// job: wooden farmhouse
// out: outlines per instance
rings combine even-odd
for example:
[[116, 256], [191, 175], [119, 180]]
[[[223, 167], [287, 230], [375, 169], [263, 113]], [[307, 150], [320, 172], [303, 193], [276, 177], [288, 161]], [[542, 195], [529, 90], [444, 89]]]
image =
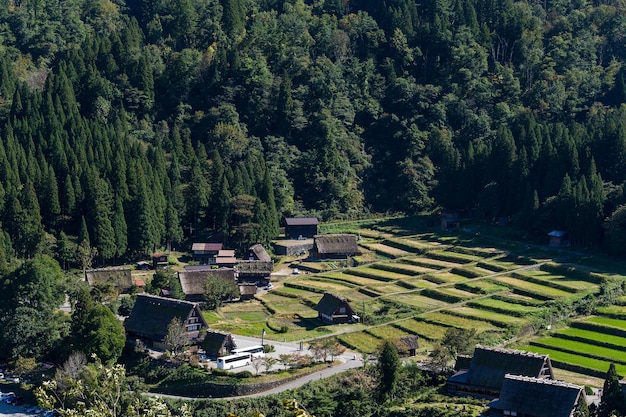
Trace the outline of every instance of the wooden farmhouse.
[[212, 330], [207, 332], [206, 336], [200, 345], [200, 348], [205, 351], [207, 357], [214, 360], [219, 357], [229, 355], [233, 349], [237, 347], [231, 334]]
[[447, 384], [448, 391], [452, 395], [464, 395], [491, 399], [498, 398], [505, 374], [509, 374], [554, 380], [554, 376], [549, 356], [524, 351], [480, 346], [476, 346], [469, 368], [460, 370], [448, 379]]
[[254, 299], [254, 296], [257, 292], [257, 285], [254, 283], [243, 283], [238, 286], [240, 294], [240, 299], [241, 301]]
[[569, 246], [569, 235], [566, 231], [558, 230], [553, 230], [548, 233], [549, 241], [549, 246], [558, 247], [565, 246]]
[[191, 266], [182, 271], [178, 271], [178, 277], [182, 290], [185, 295], [185, 299], [189, 301], [197, 301], [195, 302], [205, 301], [205, 288], [206, 282], [209, 276], [219, 277], [224, 280], [236, 283], [235, 274], [235, 270], [231, 268], [208, 268], [207, 266], [201, 267], [196, 266], [196, 267]]
[[235, 270], [238, 283], [255, 283], [260, 286], [264, 286], [268, 284], [270, 280], [270, 276], [273, 271], [274, 265], [273, 261], [266, 262], [264, 261], [258, 261], [238, 260], [234, 268]]
[[311, 238], [317, 234], [319, 222], [317, 218], [311, 217], [293, 217], [285, 219], [285, 237], [289, 239], [298, 239]]
[[218, 253], [223, 247], [223, 243], [193, 243], [192, 248], [192, 260], [199, 263], [204, 265], [211, 264], [215, 263], [215, 259]]
[[85, 279], [91, 287], [97, 284], [111, 284], [118, 292], [122, 293], [127, 292], [133, 287], [131, 268], [119, 267], [117, 268], [108, 268], [85, 270]]
[[163, 253], [154, 253], [152, 256], [152, 261], [153, 269], [162, 268], [166, 268], [168, 265], [168, 255]]
[[256, 244], [251, 246], [248, 250], [247, 256], [247, 260], [251, 261], [272, 262], [272, 260], [270, 256], [267, 252], [263, 245], [259, 244]]
[[419, 347], [419, 337], [416, 335], [409, 335], [403, 336], [398, 338], [393, 341], [398, 350], [399, 355], [404, 356], [409, 356], [411, 357], [416, 355], [417, 350]]
[[330, 324], [341, 324], [345, 323], [358, 322], [359, 318], [349, 304], [346, 298], [342, 296], [328, 292], [326, 292], [318, 303], [314, 308], [318, 313], [318, 318], [323, 321]]
[[441, 230], [456, 229], [460, 228], [460, 216], [458, 211], [454, 210], [445, 209], [441, 211], [440, 222], [441, 226]]
[[359, 255], [361, 253], [357, 243], [357, 236], [353, 234], [328, 234], [324, 235], [316, 235], [314, 238], [314, 246], [310, 256], [320, 259], [338, 259], [347, 258], [351, 256]]
[[200, 341], [198, 339], [201, 329], [206, 329], [208, 326], [197, 303], [144, 294], [139, 294], [134, 306], [124, 324], [128, 339], [139, 339], [157, 349], [165, 349], [165, 338], [168, 327], [174, 318], [178, 318], [185, 327], [190, 343], [197, 345]]
[[234, 250], [227, 250], [221, 249], [217, 254], [214, 262], [220, 267], [225, 267], [232, 268], [237, 263], [237, 259], [236, 259]]
[[580, 400], [585, 402], [583, 387], [576, 385], [554, 380], [506, 374], [503, 380], [499, 397], [489, 403], [489, 417], [515, 416], [520, 417], [573, 417]]

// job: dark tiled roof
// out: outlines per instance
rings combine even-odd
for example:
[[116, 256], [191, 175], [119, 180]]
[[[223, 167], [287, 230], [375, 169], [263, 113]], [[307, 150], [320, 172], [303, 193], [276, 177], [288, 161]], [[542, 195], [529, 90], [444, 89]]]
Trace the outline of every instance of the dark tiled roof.
[[193, 243], [192, 247], [192, 251], [214, 251], [216, 252], [222, 249], [223, 245], [222, 243]]
[[318, 303], [313, 309], [324, 314], [331, 315], [335, 312], [337, 308], [340, 304], [348, 302], [346, 298], [342, 296], [328, 292], [326, 292]]
[[235, 270], [240, 274], [266, 275], [268, 276], [272, 273], [274, 265], [272, 261], [268, 262], [260, 261], [252, 261], [238, 260], [235, 266]]
[[263, 246], [264, 245], [258, 244], [256, 244], [252, 246], [251, 245], [250, 249], [255, 255], [258, 260], [262, 262], [272, 262], [271, 258]]
[[235, 282], [235, 272], [233, 268], [225, 268], [213, 269], [206, 268], [198, 270], [187, 270], [178, 272], [178, 276], [183, 292], [187, 296], [196, 296], [203, 295], [205, 291], [205, 283], [209, 275], [210, 275], [234, 282]]
[[412, 350], [412, 349], [416, 350], [419, 348], [418, 337], [417, 335], [410, 335], [406, 336], [403, 336], [399, 338], [399, 342], [401, 342], [405, 347], [406, 345], [406, 350]]
[[535, 377], [540, 375], [545, 362], [549, 362], [548, 355], [544, 355], [540, 354], [516, 350], [477, 346], [475, 349], [471, 364], [467, 374], [467, 382], [472, 385], [493, 389], [500, 389], [505, 374], [511, 374]]
[[[167, 328], [173, 319], [177, 318], [184, 323], [191, 313], [193, 309], [197, 308], [197, 304], [185, 301], [156, 296], [144, 294], [139, 294], [129, 317], [124, 324], [127, 332], [129, 332], [150, 338], [158, 341], [163, 340], [167, 332]], [[200, 319], [204, 321], [201, 314], [198, 309]]]
[[111, 283], [116, 288], [120, 290], [127, 290], [133, 286], [131, 268], [105, 268], [101, 269], [94, 269], [85, 271], [85, 277], [90, 286], [99, 283]]
[[295, 217], [293, 218], [285, 218], [285, 222], [287, 226], [309, 226], [318, 225], [319, 223], [318, 219], [314, 217]]
[[206, 352], [207, 356], [214, 358], [219, 356], [221, 348], [225, 346], [229, 353], [231, 350], [237, 348], [231, 335], [232, 334], [215, 331], [208, 331], [205, 338], [201, 344], [201, 348]]
[[577, 403], [583, 387], [559, 381], [537, 378], [511, 375], [507, 374], [503, 381], [500, 397], [490, 403], [490, 407], [502, 410], [516, 411], [518, 415], [531, 415], [535, 417], [569, 417]]
[[357, 242], [357, 236], [352, 234], [329, 234], [327, 235], [317, 235], [313, 238], [315, 239], [314, 244], [318, 253], [321, 254], [346, 254], [348, 255], [360, 253]]
[[257, 286], [254, 284], [242, 284], [244, 285], [239, 285], [239, 290], [241, 295], [255, 295], [257, 291]]

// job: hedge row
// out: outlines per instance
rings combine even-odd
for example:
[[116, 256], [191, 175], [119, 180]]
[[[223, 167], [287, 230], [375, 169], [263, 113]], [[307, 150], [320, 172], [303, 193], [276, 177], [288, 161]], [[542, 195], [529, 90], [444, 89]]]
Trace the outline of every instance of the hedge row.
[[443, 284], [447, 282], [446, 280], [436, 276], [436, 275], [425, 274], [421, 277], [425, 280], [431, 282], [435, 284]]
[[462, 283], [457, 283], [453, 286], [458, 289], [476, 294], [487, 294], [488, 292], [481, 288], [477, 286], [470, 284], [472, 283], [460, 282]]
[[266, 301], [262, 298], [257, 298], [264, 307], [272, 314], [277, 314], [277, 311]]
[[477, 265], [479, 267], [496, 273], [501, 272], [503, 272], [507, 270], [505, 267], [498, 265], [485, 262], [478, 262]]
[[367, 296], [375, 298], [380, 297], [380, 294], [379, 294], [364, 287], [358, 289], [358, 292]]

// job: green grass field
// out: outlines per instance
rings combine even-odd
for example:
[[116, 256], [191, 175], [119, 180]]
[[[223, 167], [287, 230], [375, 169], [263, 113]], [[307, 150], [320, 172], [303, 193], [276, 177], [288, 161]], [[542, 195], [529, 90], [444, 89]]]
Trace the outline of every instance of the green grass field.
[[395, 339], [412, 334], [412, 333], [402, 330], [400, 328], [390, 325], [381, 326], [370, 328], [367, 332], [381, 339]]
[[485, 298], [478, 300], [469, 302], [468, 305], [479, 309], [490, 310], [505, 314], [509, 314], [518, 317], [522, 317], [530, 315], [539, 311], [539, 308], [535, 307], [526, 306], [518, 304], [507, 303], [507, 302], [490, 298]]
[[[537, 346], [526, 345], [524, 346], [520, 346], [519, 349], [549, 355], [553, 364], [559, 367], [558, 362], [562, 362], [586, 368], [592, 371], [596, 371], [595, 373], [602, 372], [606, 373], [609, 368], [610, 362], [595, 359], [583, 356]], [[616, 371], [622, 376], [626, 376], [626, 366], [618, 364], [616, 364]]]
[[374, 353], [378, 348], [382, 340], [362, 331], [360, 332], [349, 333], [338, 335], [337, 338], [345, 344], [355, 350], [366, 353]]
[[467, 307], [459, 307], [452, 310], [447, 310], [450, 314], [477, 320], [483, 320], [488, 321], [497, 326], [504, 327], [511, 325], [520, 325], [525, 321], [520, 318], [490, 311]]
[[626, 366], [626, 356], [623, 350], [618, 350], [587, 343], [553, 337], [548, 337], [532, 342], [532, 345], [539, 346], [543, 346], [548, 348], [591, 357], [612, 362], [622, 363], [621, 364]]
[[444, 335], [446, 331], [449, 327], [441, 325], [430, 323], [424, 321], [413, 319], [409, 319], [396, 322], [395, 325], [400, 327], [412, 333], [417, 334], [422, 338], [425, 338], [431, 340], [440, 340]]
[[614, 345], [621, 348], [626, 352], [626, 338], [619, 336], [615, 336], [610, 334], [575, 328], [566, 328], [556, 333], [555, 336], [560, 337], [567, 337], [585, 340], [589, 344], [598, 344], [598, 342]]
[[626, 330], [626, 320], [622, 320], [618, 319], [603, 317], [591, 317], [585, 321], [598, 324], [617, 328], [622, 330]]
[[440, 323], [450, 326], [466, 329], [475, 329], [480, 332], [501, 330], [500, 328], [487, 321], [458, 316], [447, 313], [444, 309], [441, 311], [431, 312], [420, 315], [421, 318], [435, 324]]
[[572, 294], [568, 292], [547, 286], [529, 282], [520, 279], [507, 276], [499, 276], [492, 279], [497, 282], [510, 287], [515, 290], [519, 290], [523, 292], [534, 296], [552, 299], [565, 298], [572, 296]]
[[407, 256], [412, 253], [398, 248], [397, 248], [380, 243], [361, 243], [362, 246], [368, 249], [373, 251], [382, 256], [390, 258], [397, 258]]

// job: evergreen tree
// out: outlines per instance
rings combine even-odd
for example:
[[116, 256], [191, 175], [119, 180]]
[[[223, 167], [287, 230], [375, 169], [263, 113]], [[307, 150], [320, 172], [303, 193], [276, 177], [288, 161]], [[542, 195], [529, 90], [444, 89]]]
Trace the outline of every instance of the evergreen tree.
[[622, 415], [626, 414], [626, 400], [620, 384], [620, 378], [616, 371], [615, 364], [611, 363], [604, 383], [601, 401], [597, 413], [598, 417], [609, 417], [613, 415]]
[[380, 348], [378, 356], [377, 368], [379, 377], [378, 383], [379, 385], [378, 392], [382, 400], [393, 399], [399, 373], [401, 363], [396, 346], [390, 340], [385, 340]]

